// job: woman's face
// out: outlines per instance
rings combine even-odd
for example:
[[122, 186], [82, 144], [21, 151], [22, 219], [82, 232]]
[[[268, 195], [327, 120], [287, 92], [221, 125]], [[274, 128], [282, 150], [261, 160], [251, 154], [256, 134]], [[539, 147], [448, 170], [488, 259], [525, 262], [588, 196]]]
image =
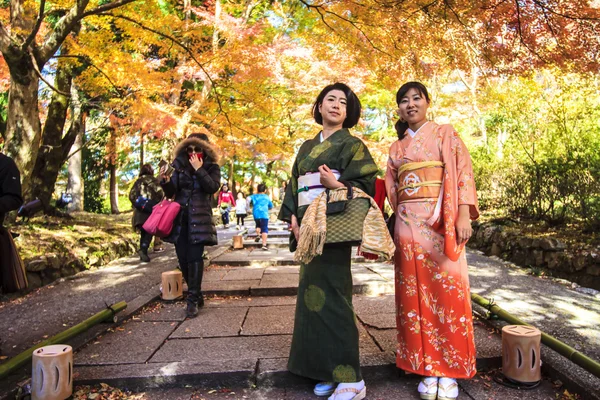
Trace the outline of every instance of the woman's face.
[[347, 101], [346, 96], [342, 90], [331, 90], [326, 95], [323, 101], [319, 106], [319, 110], [322, 116], [324, 125], [334, 126], [343, 125], [343, 123], [346, 118], [346, 113]]
[[222, 190], [224, 192], [228, 191], [228, 187], [227, 185], [223, 185]]
[[424, 96], [415, 88], [411, 88], [400, 100], [397, 111], [400, 117], [409, 124], [409, 127], [420, 127], [426, 120], [427, 111], [429, 104]]

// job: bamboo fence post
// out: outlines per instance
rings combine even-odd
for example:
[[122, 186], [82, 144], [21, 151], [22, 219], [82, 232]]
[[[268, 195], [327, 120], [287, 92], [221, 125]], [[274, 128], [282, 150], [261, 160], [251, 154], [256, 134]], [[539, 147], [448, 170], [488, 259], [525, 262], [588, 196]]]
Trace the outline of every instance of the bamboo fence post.
[[[573, 362], [587, 371], [600, 378], [600, 363], [553, 337], [541, 331], [541, 341], [546, 345], [555, 351]], [[512, 324], [519, 325], [533, 326], [512, 315], [505, 310], [482, 297], [474, 293], [471, 293], [471, 300], [485, 308], [502, 319]]]
[[31, 359], [34, 351], [41, 347], [56, 344], [60, 344], [98, 324], [99, 323], [114, 318], [115, 314], [125, 309], [127, 305], [126, 301], [121, 301], [97, 313], [91, 317], [76, 325], [48, 339], [33, 346], [12, 358], [0, 366], [0, 379], [3, 379], [15, 369], [23, 365]]

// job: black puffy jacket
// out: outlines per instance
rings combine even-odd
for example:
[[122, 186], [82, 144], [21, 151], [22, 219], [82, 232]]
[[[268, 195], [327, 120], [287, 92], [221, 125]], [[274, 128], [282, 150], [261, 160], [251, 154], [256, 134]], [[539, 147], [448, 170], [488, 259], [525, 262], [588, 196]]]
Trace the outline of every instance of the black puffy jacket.
[[[189, 224], [189, 231], [188, 243], [193, 244], [214, 245], [218, 244], [216, 228], [213, 221], [211, 202], [212, 195], [218, 191], [220, 186], [220, 168], [218, 164], [218, 154], [216, 148], [208, 142], [197, 138], [187, 138], [178, 145], [174, 152], [174, 160], [172, 165], [175, 169], [169, 182], [160, 182], [167, 198], [174, 198], [181, 206], [181, 211], [170, 235], [164, 240], [176, 244], [180, 236], [182, 220]], [[204, 155], [204, 163], [202, 167], [195, 171], [189, 162], [186, 148], [191, 145], [202, 148]]]

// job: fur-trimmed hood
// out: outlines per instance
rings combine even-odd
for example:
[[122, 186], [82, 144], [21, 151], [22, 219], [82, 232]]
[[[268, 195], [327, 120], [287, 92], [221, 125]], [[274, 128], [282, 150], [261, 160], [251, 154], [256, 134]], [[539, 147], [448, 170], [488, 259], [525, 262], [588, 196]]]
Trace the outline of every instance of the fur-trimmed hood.
[[179, 143], [174, 150], [173, 154], [173, 158], [177, 159], [181, 157], [187, 160], [187, 147], [191, 145], [202, 148], [203, 152], [205, 155], [205, 160], [208, 162], [212, 162], [218, 164], [220, 159], [219, 154], [219, 150], [217, 146], [206, 141], [198, 138], [192, 137], [188, 137]]

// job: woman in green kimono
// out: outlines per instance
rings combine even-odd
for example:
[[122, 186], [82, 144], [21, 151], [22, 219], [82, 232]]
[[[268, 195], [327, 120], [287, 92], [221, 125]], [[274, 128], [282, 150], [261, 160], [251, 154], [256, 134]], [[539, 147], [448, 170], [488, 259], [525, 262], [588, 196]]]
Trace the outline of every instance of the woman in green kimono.
[[[288, 367], [292, 373], [320, 381], [314, 391], [317, 396], [331, 396], [329, 400], [360, 400], [366, 396], [366, 387], [362, 379], [359, 362], [359, 337], [352, 303], [351, 245], [325, 245], [322, 255], [314, 257], [310, 263], [301, 265], [294, 329]], [[318, 96], [313, 106], [313, 115], [316, 122], [322, 126], [322, 131], [312, 139], [302, 144], [292, 169], [292, 176], [287, 188], [278, 219], [291, 223], [292, 243], [298, 240], [299, 230], [303, 215], [311, 201], [326, 189], [342, 188], [346, 182], [373, 196], [375, 179], [378, 168], [363, 142], [349, 133], [348, 128], [354, 127], [360, 118], [361, 104], [354, 92], [346, 84], [336, 83], [326, 87]]]

